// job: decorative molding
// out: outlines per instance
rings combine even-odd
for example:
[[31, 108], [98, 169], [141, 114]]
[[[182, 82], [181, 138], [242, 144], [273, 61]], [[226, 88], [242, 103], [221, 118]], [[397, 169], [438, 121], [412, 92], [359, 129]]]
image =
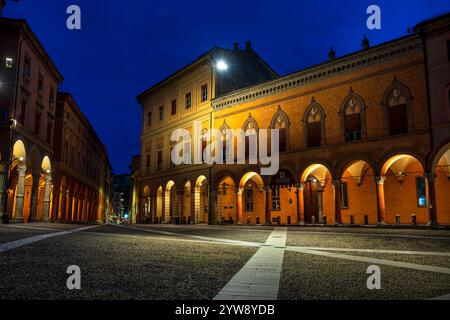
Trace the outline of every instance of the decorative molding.
[[417, 53], [422, 51], [422, 41], [418, 35], [414, 35], [409, 37], [375, 47], [346, 56], [337, 59], [278, 79], [251, 87], [252, 88], [243, 89], [215, 99], [211, 101], [212, 109], [219, 109], [231, 107], [238, 104], [251, 101], [293, 88], [303, 86], [327, 78], [357, 70], [361, 68], [382, 63], [401, 57]]

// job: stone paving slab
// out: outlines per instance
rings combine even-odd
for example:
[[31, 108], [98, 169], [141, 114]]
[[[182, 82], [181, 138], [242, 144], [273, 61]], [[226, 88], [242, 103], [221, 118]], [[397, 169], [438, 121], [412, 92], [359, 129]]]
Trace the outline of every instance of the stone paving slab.
[[283, 227], [277, 227], [270, 235], [266, 242], [244, 266], [227, 284], [217, 295], [213, 300], [276, 300], [278, 295], [279, 284], [282, 267], [284, 252], [284, 247], [286, 242], [287, 232], [287, 228]]

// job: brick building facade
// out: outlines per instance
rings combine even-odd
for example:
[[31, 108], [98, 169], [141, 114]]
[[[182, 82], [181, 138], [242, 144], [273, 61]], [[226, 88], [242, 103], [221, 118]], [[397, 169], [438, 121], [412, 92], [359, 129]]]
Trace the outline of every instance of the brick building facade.
[[[250, 223], [280, 223], [284, 224], [321, 223], [371, 224], [386, 223], [450, 224], [450, 214], [447, 196], [450, 191], [450, 125], [449, 86], [450, 14], [418, 24], [412, 34], [372, 47], [363, 39], [363, 50], [338, 58], [330, 51], [328, 62], [279, 78], [274, 72], [264, 79], [256, 77], [253, 85], [236, 86], [225, 92], [209, 91], [205, 96], [203, 87], [216, 86], [223, 73], [217, 68], [217, 61], [224, 58], [222, 53], [212, 50], [188, 66], [138, 96], [143, 110], [141, 162], [137, 196], [134, 205], [139, 208], [138, 221], [167, 222]], [[201, 123], [200, 129], [243, 129], [249, 138], [261, 129], [280, 129], [280, 170], [275, 176], [261, 176], [259, 164], [196, 164], [174, 165], [169, 158], [174, 142], [169, 138], [174, 129], [183, 128], [192, 133], [194, 120]], [[223, 135], [222, 140], [233, 139], [238, 143], [235, 138]], [[244, 62], [255, 65], [250, 59]]]

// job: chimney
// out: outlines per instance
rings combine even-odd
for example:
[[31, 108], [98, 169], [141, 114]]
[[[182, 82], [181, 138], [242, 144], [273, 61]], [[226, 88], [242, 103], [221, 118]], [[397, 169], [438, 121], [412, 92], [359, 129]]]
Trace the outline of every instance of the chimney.
[[0, 0], [0, 17], [3, 16], [2, 11], [3, 13], [4, 6], [6, 5], [6, 1], [4, 0]]
[[328, 53], [328, 57], [329, 61], [331, 61], [335, 60], [335, 52], [331, 46], [330, 49]]
[[234, 42], [233, 45], [233, 51], [239, 51], [239, 43], [238, 42]]
[[364, 37], [362, 41], [362, 46], [363, 50], [365, 50], [369, 48], [370, 46], [369, 41], [364, 33]]
[[250, 51], [252, 47], [251, 42], [252, 41], [246, 41], [246, 50], [249, 51]]

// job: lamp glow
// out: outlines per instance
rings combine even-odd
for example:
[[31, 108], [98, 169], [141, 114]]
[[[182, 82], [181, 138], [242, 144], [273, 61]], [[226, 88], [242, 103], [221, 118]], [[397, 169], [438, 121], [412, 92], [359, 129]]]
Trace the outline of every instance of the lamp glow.
[[224, 71], [228, 69], [228, 65], [223, 60], [219, 60], [216, 64], [217, 69], [220, 71]]

